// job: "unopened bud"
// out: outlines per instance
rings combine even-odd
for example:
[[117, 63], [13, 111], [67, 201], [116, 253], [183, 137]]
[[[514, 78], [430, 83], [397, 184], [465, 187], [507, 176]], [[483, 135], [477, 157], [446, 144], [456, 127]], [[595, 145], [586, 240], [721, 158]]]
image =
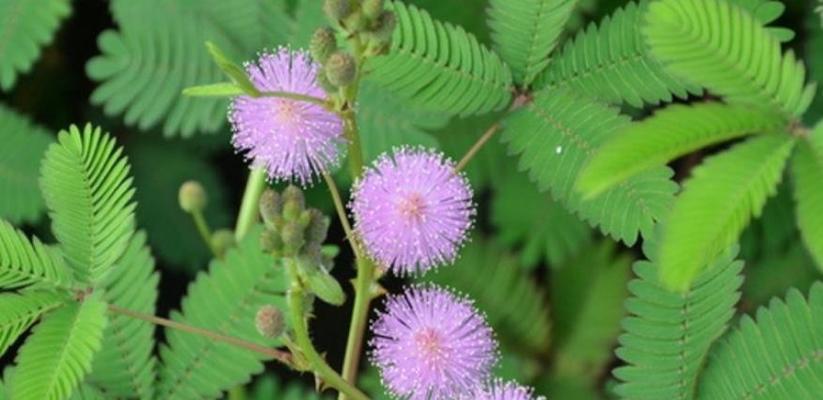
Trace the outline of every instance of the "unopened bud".
[[317, 83], [320, 87], [324, 89], [328, 93], [332, 93], [336, 92], [337, 88], [329, 81], [326, 73], [325, 68], [321, 68], [319, 72], [316, 77]]
[[179, 192], [179, 204], [182, 209], [187, 212], [190, 213], [197, 211], [201, 211], [205, 208], [207, 200], [205, 190], [199, 182], [195, 181], [187, 181], [181, 185]]
[[310, 46], [310, 52], [314, 60], [322, 64], [326, 62], [330, 55], [337, 50], [337, 45], [334, 32], [330, 27], [321, 27], [315, 31], [311, 39]]
[[282, 312], [277, 308], [271, 305], [265, 305], [258, 310], [255, 320], [255, 324], [258, 332], [263, 336], [267, 338], [272, 339], [279, 337], [284, 332], [284, 317]]
[[211, 240], [213, 247], [219, 256], [222, 257], [228, 249], [232, 248], [236, 243], [234, 234], [231, 230], [225, 229], [220, 229], [213, 233]]
[[283, 205], [282, 214], [285, 219], [293, 221], [299, 218], [300, 213], [302, 212], [305, 206], [305, 199], [302, 191], [297, 187], [293, 185], [289, 185], [283, 192], [282, 197]]
[[353, 82], [356, 72], [356, 67], [355, 62], [352, 56], [346, 52], [338, 51], [333, 54], [327, 59], [326, 70], [327, 77], [330, 83], [338, 87], [347, 86]]
[[332, 22], [337, 22], [345, 18], [350, 14], [351, 10], [351, 0], [325, 0], [323, 8], [326, 15], [328, 19]]
[[373, 32], [374, 38], [383, 44], [390, 44], [396, 25], [396, 15], [391, 11], [384, 11], [379, 16]]
[[362, 5], [361, 5], [364, 16], [370, 20], [376, 19], [382, 12], [384, 7], [384, 0], [363, 0]]
[[279, 224], [279, 219], [281, 218], [282, 206], [281, 199], [277, 192], [271, 189], [267, 189], [262, 194], [259, 201], [259, 210], [262, 218], [267, 226], [274, 227]]
[[274, 230], [269, 229], [265, 229], [261, 234], [260, 239], [260, 244], [263, 251], [269, 253], [276, 252], [281, 250], [283, 245], [282, 240], [278, 232]]
[[310, 210], [311, 217], [311, 221], [308, 227], [307, 236], [308, 240], [312, 243], [321, 244], [325, 241], [330, 224], [330, 219], [319, 211], [315, 209]]
[[304, 230], [295, 222], [287, 222], [283, 227], [280, 233], [280, 236], [287, 256], [293, 256], [298, 254], [305, 242], [304, 235]]

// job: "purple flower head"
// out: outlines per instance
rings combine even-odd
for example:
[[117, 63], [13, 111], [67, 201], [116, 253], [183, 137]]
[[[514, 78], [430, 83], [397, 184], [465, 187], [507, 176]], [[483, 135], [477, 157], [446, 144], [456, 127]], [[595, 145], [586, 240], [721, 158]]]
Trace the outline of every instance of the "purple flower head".
[[[311, 182], [315, 176], [336, 166], [339, 162], [345, 140], [343, 134], [343, 123], [337, 115], [314, 103], [277, 97], [263, 97], [237, 96], [230, 106], [229, 118], [234, 130], [233, 143], [236, 150], [245, 152], [247, 158], [252, 159], [255, 166], [265, 168], [270, 179], [296, 181], [305, 184]], [[326, 94], [316, 81], [319, 65], [313, 62], [306, 52], [280, 48], [276, 52], [261, 54], [257, 62], [245, 64], [247, 73], [257, 89], [261, 91], [285, 91], [324, 99]]]
[[454, 399], [470, 392], [488, 378], [490, 371], [497, 359], [497, 345], [492, 332], [482, 316], [474, 307], [471, 301], [436, 286], [413, 286], [400, 295], [390, 296], [386, 302], [386, 308], [372, 324], [372, 361], [380, 371], [383, 384], [393, 396], [411, 400], [437, 400]]
[[[496, 379], [489, 383], [482, 389], [478, 393], [471, 396], [471, 399], [476, 400], [545, 400], [545, 397], [534, 397], [532, 389], [513, 382], [506, 382]], [[466, 397], [466, 400], [470, 399]]]
[[355, 229], [363, 241], [368, 252], [376, 261], [401, 275], [425, 271], [440, 264], [452, 262], [466, 238], [466, 233], [471, 226], [475, 209], [472, 200], [472, 190], [465, 176], [456, 172], [454, 163], [439, 153], [428, 150], [404, 147], [395, 150], [393, 156], [382, 155], [355, 185], [350, 206], [355, 218]]

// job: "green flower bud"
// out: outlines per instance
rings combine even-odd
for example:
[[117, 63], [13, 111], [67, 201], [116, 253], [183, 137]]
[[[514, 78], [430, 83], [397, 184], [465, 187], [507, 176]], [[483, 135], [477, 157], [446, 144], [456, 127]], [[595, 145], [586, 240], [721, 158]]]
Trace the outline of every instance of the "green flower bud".
[[297, 220], [304, 209], [305, 205], [305, 201], [303, 193], [299, 188], [293, 185], [289, 185], [283, 192], [282, 197], [283, 204], [282, 215], [285, 220], [289, 221], [293, 221]]
[[344, 19], [351, 13], [352, 9], [351, 4], [351, 0], [325, 0], [323, 7], [325, 13], [328, 19], [332, 22], [337, 22]]
[[315, 31], [311, 39], [310, 46], [310, 52], [314, 60], [322, 64], [325, 64], [330, 55], [337, 50], [337, 45], [334, 32], [330, 27], [321, 27]]
[[263, 336], [267, 338], [272, 339], [279, 337], [284, 332], [284, 317], [282, 312], [274, 306], [270, 305], [265, 305], [258, 310], [255, 319], [255, 325], [258, 332]]
[[221, 229], [216, 231], [212, 235], [211, 240], [213, 248], [215, 249], [218, 255], [222, 257], [227, 250], [235, 246], [236, 242], [234, 233], [230, 230], [226, 229]]
[[265, 229], [261, 234], [260, 239], [261, 248], [268, 253], [272, 253], [282, 251], [283, 243], [281, 238], [277, 231], [269, 229]]
[[273, 228], [277, 227], [281, 218], [282, 208], [282, 204], [281, 199], [277, 192], [271, 189], [266, 189], [262, 194], [259, 201], [259, 210], [262, 218], [266, 225]]
[[283, 244], [284, 255], [291, 256], [297, 255], [304, 244], [305, 244], [304, 231], [297, 222], [286, 222], [283, 227], [280, 234]]
[[179, 192], [179, 204], [182, 209], [187, 212], [190, 213], [197, 211], [201, 211], [205, 208], [207, 201], [205, 190], [199, 182], [195, 181], [187, 181], [181, 185]]
[[380, 15], [383, 10], [384, 6], [384, 0], [363, 0], [362, 5], [361, 5], [364, 16], [370, 20], [374, 20]]
[[319, 210], [313, 209], [309, 210], [311, 217], [311, 221], [308, 227], [307, 236], [307, 240], [312, 243], [319, 245], [323, 243], [327, 236], [330, 223], [330, 219], [319, 211]]
[[396, 27], [396, 15], [391, 11], [384, 11], [379, 15], [373, 31], [372, 31], [374, 39], [380, 42], [380, 44], [385, 44], [387, 45], [391, 43], [392, 36]]
[[318, 73], [316, 77], [317, 82], [320, 87], [324, 89], [328, 93], [334, 93], [337, 91], [337, 87], [332, 84], [328, 79], [325, 68], [321, 68]]
[[355, 62], [352, 56], [346, 52], [338, 51], [331, 55], [327, 61], [326, 68], [326, 74], [330, 83], [338, 87], [347, 86], [353, 82], [356, 72], [356, 67]]

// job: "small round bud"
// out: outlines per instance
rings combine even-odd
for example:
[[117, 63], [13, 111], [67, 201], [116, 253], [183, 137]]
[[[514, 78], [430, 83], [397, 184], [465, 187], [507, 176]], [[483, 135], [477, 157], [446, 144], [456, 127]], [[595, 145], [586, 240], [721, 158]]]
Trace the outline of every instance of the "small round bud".
[[353, 82], [356, 72], [356, 66], [353, 57], [348, 53], [337, 51], [328, 58], [326, 66], [326, 71], [327, 77], [330, 83], [338, 87], [347, 86]]
[[333, 22], [337, 22], [345, 18], [350, 14], [351, 10], [351, 0], [325, 0], [323, 8], [326, 15], [329, 20]]
[[293, 221], [297, 220], [304, 209], [305, 205], [305, 199], [302, 191], [297, 187], [293, 185], [289, 185], [284, 191], [282, 195], [283, 206], [282, 213], [283, 218], [288, 221]]
[[255, 325], [258, 332], [263, 336], [267, 338], [272, 339], [279, 337], [284, 332], [284, 317], [282, 312], [277, 308], [271, 305], [265, 305], [258, 310], [255, 320]]
[[288, 256], [293, 256], [298, 254], [305, 242], [304, 231], [296, 222], [287, 222], [283, 227], [280, 234], [283, 244], [284, 253]]
[[234, 234], [231, 230], [225, 229], [221, 229], [216, 231], [212, 235], [211, 240], [213, 248], [214, 248], [219, 256], [224, 255], [227, 250], [235, 246], [236, 242]]
[[334, 32], [330, 27], [321, 27], [315, 31], [311, 39], [310, 46], [310, 52], [315, 61], [324, 64], [332, 53], [334, 53], [337, 49], [337, 45]]
[[316, 77], [317, 84], [322, 88], [328, 93], [334, 93], [337, 91], [337, 87], [332, 84], [328, 79], [325, 68], [321, 68], [318, 73]]
[[261, 248], [266, 252], [270, 253], [280, 251], [283, 245], [282, 240], [278, 232], [274, 230], [269, 229], [265, 229], [261, 234], [260, 239]]
[[187, 181], [181, 185], [179, 192], [179, 206], [185, 211], [191, 213], [197, 211], [202, 211], [205, 207], [207, 200], [205, 190], [199, 182], [195, 181]]
[[396, 25], [396, 17], [394, 13], [390, 11], [383, 11], [377, 19], [377, 22], [373, 31], [374, 38], [384, 44], [390, 44]]
[[321, 244], [325, 241], [330, 224], [330, 219], [319, 211], [315, 209], [310, 210], [311, 216], [311, 221], [308, 227], [307, 236], [308, 240], [312, 243]]
[[265, 223], [270, 226], [274, 226], [275, 222], [280, 218], [282, 210], [282, 204], [281, 199], [277, 192], [271, 189], [266, 189], [262, 194], [259, 201], [259, 210], [262, 218]]
[[384, 0], [363, 0], [362, 5], [361, 5], [364, 16], [370, 20], [376, 19], [382, 12], [384, 7]]

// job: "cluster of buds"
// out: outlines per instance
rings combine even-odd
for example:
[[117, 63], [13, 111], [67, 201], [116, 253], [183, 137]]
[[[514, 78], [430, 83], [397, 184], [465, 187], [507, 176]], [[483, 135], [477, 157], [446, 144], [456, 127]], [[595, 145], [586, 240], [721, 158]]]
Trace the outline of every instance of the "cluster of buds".
[[280, 194], [268, 188], [260, 198], [260, 210], [265, 226], [260, 238], [262, 248], [276, 257], [287, 259], [297, 265], [298, 276], [293, 277], [312, 294], [330, 304], [341, 305], [345, 300], [345, 294], [337, 281], [330, 273], [333, 266], [333, 258], [336, 254], [336, 248], [323, 246], [330, 224], [329, 218], [316, 209], [305, 207], [304, 195], [298, 187], [291, 185]]

